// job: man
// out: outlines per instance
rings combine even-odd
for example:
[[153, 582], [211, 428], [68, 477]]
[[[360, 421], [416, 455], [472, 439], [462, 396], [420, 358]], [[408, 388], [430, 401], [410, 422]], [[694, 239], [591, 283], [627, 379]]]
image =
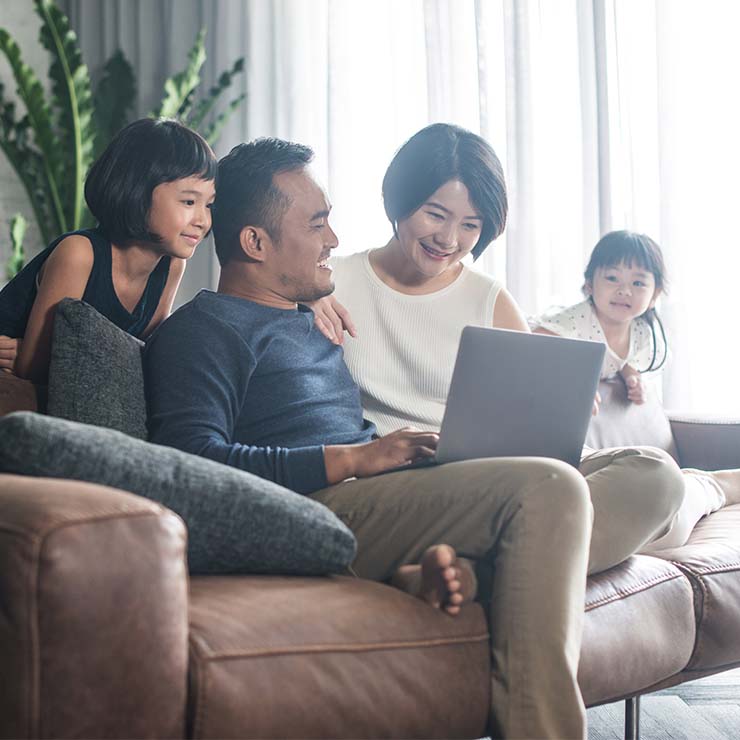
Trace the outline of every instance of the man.
[[585, 481], [575, 470], [558, 461], [539, 459], [476, 460], [379, 476], [375, 475], [434, 453], [438, 435], [405, 428], [375, 440], [373, 426], [363, 420], [359, 394], [343, 362], [341, 348], [328, 341], [315, 327], [312, 312], [300, 304], [329, 294], [334, 288], [327, 260], [338, 241], [328, 222], [330, 204], [308, 169], [313, 153], [306, 147], [270, 138], [237, 146], [220, 164], [214, 234], [222, 271], [217, 294], [204, 291], [165, 322], [146, 347], [145, 365], [152, 440], [247, 470], [308, 495], [332, 509], [354, 532], [359, 543], [354, 569], [361, 577], [387, 581], [401, 565], [418, 562], [429, 545], [443, 541], [465, 556], [483, 561], [493, 575], [487, 589], [491, 592], [492, 688], [492, 729], [506, 737], [576, 738], [585, 736], [585, 711], [576, 680], [592, 512]]

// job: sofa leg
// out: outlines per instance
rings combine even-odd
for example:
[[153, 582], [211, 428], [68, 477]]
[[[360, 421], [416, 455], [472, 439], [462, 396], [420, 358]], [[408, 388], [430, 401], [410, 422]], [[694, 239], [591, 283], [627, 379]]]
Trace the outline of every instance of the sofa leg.
[[625, 700], [625, 730], [624, 734], [625, 740], [639, 740], [640, 697], [639, 695]]

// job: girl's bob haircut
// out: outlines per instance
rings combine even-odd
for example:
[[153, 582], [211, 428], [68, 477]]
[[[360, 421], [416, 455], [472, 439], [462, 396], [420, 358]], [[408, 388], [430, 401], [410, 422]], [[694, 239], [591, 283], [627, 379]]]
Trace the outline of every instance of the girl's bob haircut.
[[508, 209], [506, 186], [501, 164], [493, 149], [482, 137], [455, 125], [435, 123], [417, 132], [397, 151], [386, 172], [382, 187], [385, 211], [397, 237], [397, 223], [408, 217], [424, 204], [435, 191], [450, 180], [458, 180], [466, 186], [472, 203], [483, 220], [480, 237], [471, 253], [476, 260], [490, 243], [502, 233], [505, 226]]
[[91, 168], [85, 183], [85, 198], [103, 233], [115, 244], [124, 245], [134, 242], [158, 243], [162, 238], [150, 232], [148, 223], [153, 191], [157, 185], [189, 177], [196, 177], [214, 181], [217, 171], [217, 160], [211, 148], [202, 136], [175, 120], [144, 118], [129, 124], [116, 135]]
[[592, 284], [596, 269], [613, 267], [624, 264], [630, 267], [634, 265], [640, 267], [654, 276], [656, 290], [660, 292], [666, 292], [667, 278], [662, 251], [657, 243], [647, 235], [625, 230], [611, 231], [604, 235], [594, 247], [584, 274], [586, 285]]

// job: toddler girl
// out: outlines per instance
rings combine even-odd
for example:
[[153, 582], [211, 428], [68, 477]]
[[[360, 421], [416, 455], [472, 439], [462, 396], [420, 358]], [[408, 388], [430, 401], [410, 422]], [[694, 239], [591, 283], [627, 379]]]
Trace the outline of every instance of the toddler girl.
[[[656, 301], [666, 286], [664, 260], [659, 245], [648, 236], [628, 231], [614, 231], [605, 235], [595, 246], [584, 274], [586, 300], [573, 306], [546, 314], [532, 322], [534, 332], [605, 342], [606, 352], [601, 375], [602, 379], [621, 375], [625, 382], [630, 400], [636, 403], [644, 403], [646, 391], [641, 375], [661, 369], [667, 356], [667, 344], [662, 324], [655, 310]], [[701, 517], [729, 504], [740, 503], [740, 470], [704, 471], [684, 469], [686, 492], [684, 502], [668, 535], [652, 543], [644, 552], [655, 551], [684, 544], [696, 523]]]
[[586, 269], [583, 290], [587, 297], [585, 301], [570, 307], [546, 314], [534, 322], [533, 331], [605, 342], [606, 350], [601, 376], [603, 380], [620, 374], [626, 383], [629, 399], [637, 404], [645, 401], [645, 387], [641, 379], [641, 374], [659, 370], [666, 361], [667, 347], [662, 324], [655, 310], [656, 301], [667, 285], [661, 248], [648, 236], [628, 231], [615, 231], [605, 235], [595, 246]]
[[85, 200], [98, 223], [97, 227], [63, 234], [40, 253], [0, 292], [0, 367], [37, 382], [46, 383], [55, 308], [64, 297], [83, 299], [120, 328], [137, 337], [145, 337], [168, 316], [188, 259], [211, 227], [210, 208], [215, 196], [216, 157], [205, 139], [177, 121], [144, 119], [132, 123], [117, 134], [90, 170], [85, 185]]

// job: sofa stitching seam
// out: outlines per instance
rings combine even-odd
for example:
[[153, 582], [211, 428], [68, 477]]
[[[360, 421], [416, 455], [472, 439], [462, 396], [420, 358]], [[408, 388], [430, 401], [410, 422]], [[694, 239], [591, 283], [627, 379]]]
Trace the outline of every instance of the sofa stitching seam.
[[674, 416], [669, 413], [667, 417], [670, 423], [693, 425], [703, 425], [715, 427], [727, 427], [733, 430], [740, 426], [740, 420], [732, 418], [723, 419], [692, 418], [684, 416]]
[[32, 584], [29, 590], [30, 610], [33, 616], [29, 620], [29, 631], [31, 674], [31, 679], [29, 683], [29, 729], [32, 736], [43, 737], [41, 722], [41, 682], [40, 677], [41, 671], [39, 611], [40, 565], [41, 541], [35, 538], [33, 543], [34, 549], [33, 560], [34, 566], [30, 574]]
[[85, 517], [63, 522], [59, 522], [49, 525], [48, 529], [38, 533], [39, 539], [42, 545], [52, 535], [64, 529], [75, 526], [108, 521], [149, 517], [158, 517], [162, 516], [164, 510], [159, 511], [118, 512], [90, 517]]
[[699, 577], [706, 574], [718, 573], [723, 572], [732, 573], [736, 569], [740, 569], [740, 561], [711, 566], [704, 566], [700, 569], [696, 567], [677, 561], [671, 561], [678, 567], [680, 567], [687, 572], [695, 575]]
[[[684, 575], [692, 586], [692, 595], [694, 603], [694, 612], [695, 638], [693, 648], [685, 669], [690, 667], [695, 661], [703, 646], [705, 638], [704, 631], [701, 627], [703, 625], [709, 609], [707, 602], [707, 596], [708, 590], [701, 574], [696, 573], [681, 563], [676, 561], [671, 561]], [[701, 595], [701, 600], [698, 604], [694, 589], [698, 589]]]
[[431, 647], [441, 647], [470, 644], [490, 640], [487, 632], [473, 635], [454, 638], [436, 638], [427, 640], [374, 643], [366, 643], [347, 645], [333, 643], [283, 647], [215, 653], [208, 656], [202, 656], [203, 662], [215, 662], [223, 660], [227, 660], [325, 653], [360, 653], [373, 652], [394, 649], [411, 649]]
[[206, 700], [206, 687], [208, 680], [209, 671], [205, 670], [205, 666], [198, 671], [196, 662], [196, 672], [200, 672], [200, 679], [198, 682], [198, 693], [195, 722], [193, 728], [193, 738], [200, 738], [205, 722], [205, 717], [207, 713], [206, 709], [207, 705]]
[[663, 575], [644, 581], [631, 588], [620, 590], [613, 594], [603, 597], [596, 601], [586, 604], [585, 611], [587, 612], [599, 606], [642, 592], [655, 585], [662, 583], [667, 583], [671, 581], [682, 577], [681, 573], [676, 574]]

